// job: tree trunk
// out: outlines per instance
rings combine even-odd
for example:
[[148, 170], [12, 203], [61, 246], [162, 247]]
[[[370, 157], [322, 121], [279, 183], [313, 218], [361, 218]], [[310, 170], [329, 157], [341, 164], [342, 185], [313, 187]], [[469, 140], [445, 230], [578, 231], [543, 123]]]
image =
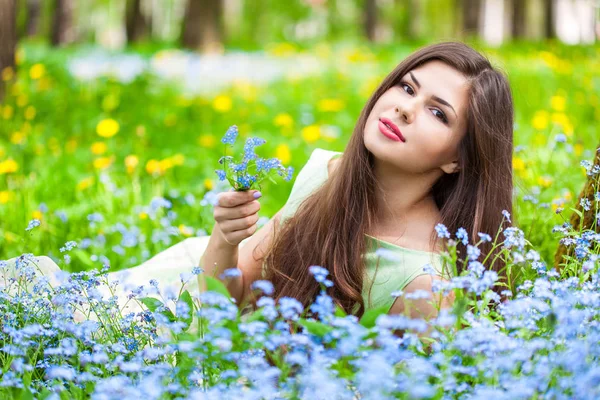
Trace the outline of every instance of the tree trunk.
[[544, 34], [545, 38], [550, 39], [555, 38], [556, 34], [555, 29], [555, 0], [544, 0]]
[[15, 50], [17, 42], [16, 23], [16, 0], [0, 0], [0, 102], [4, 96], [4, 79], [2, 79], [3, 72], [8, 68], [14, 69], [15, 65]]
[[127, 42], [130, 43], [136, 42], [142, 39], [147, 35], [148, 29], [148, 23], [141, 11], [141, 0], [127, 0], [126, 5], [126, 30]]
[[365, 0], [364, 19], [364, 27], [366, 36], [369, 41], [374, 42], [376, 41], [377, 15], [377, 5], [376, 0]]
[[481, 0], [462, 0], [463, 29], [464, 35], [469, 36], [478, 34], [480, 22]]
[[[575, 212], [571, 215], [570, 222], [572, 229], [576, 232], [581, 232], [592, 229], [595, 221], [595, 233], [600, 233], [600, 221], [596, 221], [596, 205], [599, 202], [595, 199], [595, 195], [600, 189], [600, 175], [596, 174], [592, 176], [588, 175], [587, 180], [576, 202], [575, 207], [578, 211], [582, 213], [583, 219]], [[555, 255], [555, 268], [559, 271], [567, 261], [565, 257], [570, 256], [575, 258], [574, 245], [566, 246], [561, 240]], [[590, 209], [586, 211], [581, 204], [581, 199], [588, 199], [591, 205]], [[594, 162], [595, 167], [600, 165], [600, 151], [596, 151]], [[600, 143], [597, 148], [600, 148]]]
[[74, 0], [56, 0], [51, 37], [51, 42], [53, 46], [58, 46], [73, 43], [75, 39], [75, 34], [73, 22], [73, 18]]
[[203, 53], [223, 52], [223, 28], [222, 17], [223, 7], [222, 0], [188, 0], [183, 24], [182, 43], [185, 47], [198, 50]]
[[526, 0], [512, 0], [512, 34], [513, 38], [521, 39], [525, 37], [526, 15]]
[[37, 36], [39, 32], [39, 28], [41, 12], [41, 0], [27, 0], [26, 6], [27, 8], [27, 12], [26, 35], [29, 37], [33, 36]]

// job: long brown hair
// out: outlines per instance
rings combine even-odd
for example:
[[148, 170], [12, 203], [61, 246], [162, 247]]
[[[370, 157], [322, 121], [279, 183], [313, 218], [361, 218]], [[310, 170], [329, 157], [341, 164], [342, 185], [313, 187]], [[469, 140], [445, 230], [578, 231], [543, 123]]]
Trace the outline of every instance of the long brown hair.
[[[478, 232], [489, 233], [493, 238], [502, 223], [502, 209], [512, 213], [512, 199], [513, 103], [509, 83], [503, 74], [494, 68], [484, 56], [464, 43], [446, 42], [426, 46], [409, 55], [387, 76], [371, 96], [362, 110], [335, 174], [302, 202], [295, 213], [282, 224], [265, 256], [266, 276], [274, 285], [274, 299], [289, 295], [299, 300], [305, 307], [312, 303], [321, 289], [307, 269], [314, 264], [327, 269], [334, 284], [327, 292], [344, 311], [361, 317], [365, 310], [362, 292], [365, 267], [363, 255], [367, 249], [365, 235], [372, 231], [374, 218], [377, 214], [375, 194], [379, 187], [373, 171], [374, 158], [364, 145], [363, 137], [366, 121], [378, 98], [411, 70], [429, 61], [440, 60], [463, 74], [469, 81], [466, 134], [459, 146], [459, 172], [442, 176], [432, 187], [432, 194], [441, 213], [441, 222], [452, 234], [462, 227], [468, 231], [471, 244], [479, 242]], [[498, 249], [491, 251], [491, 242], [479, 246], [482, 254], [480, 261], [489, 253], [488, 261], [493, 258]], [[500, 258], [492, 264], [486, 261], [486, 268], [493, 269], [503, 278]], [[466, 258], [466, 247], [458, 243], [459, 258]], [[438, 238], [434, 230], [431, 239], [434, 244]], [[459, 274], [466, 267], [460, 262], [458, 268]]]

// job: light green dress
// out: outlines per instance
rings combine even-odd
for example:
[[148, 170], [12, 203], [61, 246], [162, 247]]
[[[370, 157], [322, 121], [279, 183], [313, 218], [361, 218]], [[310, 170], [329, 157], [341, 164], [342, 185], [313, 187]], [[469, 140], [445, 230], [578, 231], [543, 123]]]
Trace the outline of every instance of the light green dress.
[[[116, 291], [123, 313], [142, 311], [138, 303], [127, 300], [127, 294], [141, 285], [148, 287], [151, 279], [157, 280], [160, 294], [147, 293], [150, 297], [163, 298], [170, 297], [169, 294], [177, 294], [182, 287], [182, 273], [186, 279], [183, 288], [188, 290], [193, 294], [199, 294], [198, 280], [191, 276], [192, 269], [197, 266], [208, 244], [210, 236], [188, 238], [166, 249], [140, 265], [124, 270], [108, 273], [109, 282], [120, 281]], [[405, 288], [408, 283], [418, 276], [427, 274], [423, 269], [429, 263], [440, 276], [442, 269], [442, 260], [439, 254], [400, 247], [367, 235], [365, 239], [369, 241], [371, 250], [364, 255], [367, 267], [363, 295], [366, 309], [383, 306], [390, 307], [394, 301], [391, 293]], [[328, 179], [328, 163], [330, 159], [343, 153], [316, 148], [312, 153], [308, 161], [298, 174], [283, 211], [281, 221], [291, 216], [304, 199]], [[59, 266], [47, 256], [38, 256], [37, 271], [49, 278], [51, 284], [57, 285], [65, 277]], [[16, 258], [8, 260], [8, 267], [0, 269], [0, 289], [6, 283], [5, 279], [18, 275], [14, 267]], [[379, 257], [374, 253], [380, 247], [389, 250], [393, 253], [395, 260]], [[107, 296], [111, 296], [107, 289], [100, 287], [100, 292]], [[239, 244], [242, 246], [251, 238], [247, 238]], [[368, 292], [372, 282], [372, 290]]]
[[[442, 274], [443, 268], [443, 261], [442, 256], [436, 253], [406, 248], [366, 235], [367, 245], [370, 250], [364, 255], [366, 267], [364, 284], [362, 293], [366, 309], [381, 307], [391, 307], [395, 299], [391, 294], [395, 291], [402, 290], [414, 279], [419, 276], [429, 274], [423, 270], [427, 264], [431, 265], [438, 276], [449, 276]], [[331, 159], [342, 155], [343, 153], [316, 148], [312, 153], [307, 163], [298, 173], [289, 197], [282, 212], [281, 222], [293, 215], [303, 200], [321, 186], [328, 178], [328, 164]], [[375, 253], [378, 248], [389, 250], [388, 254], [393, 257], [380, 257]]]

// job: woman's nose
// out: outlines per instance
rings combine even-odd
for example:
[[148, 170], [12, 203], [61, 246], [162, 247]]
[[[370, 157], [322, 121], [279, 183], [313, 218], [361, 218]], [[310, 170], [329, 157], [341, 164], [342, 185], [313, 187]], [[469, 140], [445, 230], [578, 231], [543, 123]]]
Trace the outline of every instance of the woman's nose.
[[407, 123], [412, 123], [414, 118], [414, 110], [409, 106], [405, 105], [401, 107], [396, 105], [395, 110], [399, 115], [399, 118]]

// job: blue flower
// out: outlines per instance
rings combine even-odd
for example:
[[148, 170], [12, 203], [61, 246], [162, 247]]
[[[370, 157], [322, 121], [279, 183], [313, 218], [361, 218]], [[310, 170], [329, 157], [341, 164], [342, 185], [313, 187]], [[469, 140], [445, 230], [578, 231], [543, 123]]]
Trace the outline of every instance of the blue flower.
[[485, 242], [491, 242], [492, 239], [490, 235], [486, 233], [483, 233], [479, 232], [478, 235], [484, 243]]
[[243, 159], [246, 160], [251, 160], [257, 158], [257, 156], [254, 152], [254, 148], [263, 144], [266, 143], [266, 140], [261, 138], [255, 137], [251, 137], [253, 138], [248, 138], [245, 143]]
[[281, 315], [285, 319], [297, 320], [299, 314], [303, 312], [303, 306], [297, 299], [290, 297], [284, 296], [279, 299], [279, 310]]
[[502, 214], [506, 220], [510, 223], [511, 223], [511, 217], [510, 213], [506, 210], [502, 210]]
[[450, 234], [448, 230], [444, 224], [440, 223], [438, 223], [435, 227], [435, 229], [439, 238], [450, 238]]
[[232, 145], [234, 144], [237, 138], [238, 134], [238, 129], [236, 125], [232, 125], [227, 131], [221, 141], [222, 143]]
[[226, 178], [226, 172], [223, 170], [215, 170], [218, 176], [218, 178], [220, 181], [224, 181]]
[[29, 223], [26, 229], [24, 230], [29, 231], [39, 226], [40, 226], [41, 223], [39, 219], [32, 219]]
[[322, 283], [327, 287], [329, 287], [333, 286], [333, 282], [327, 279], [328, 274], [329, 274], [328, 270], [320, 266], [314, 265], [309, 267], [309, 271], [314, 277], [317, 282]]
[[456, 235], [456, 237], [462, 241], [463, 245], [465, 245], [466, 246], [469, 242], [468, 236], [468, 232], [462, 227], [460, 227], [457, 232]]
[[252, 283], [251, 288], [252, 290], [257, 289], [261, 290], [264, 294], [268, 296], [272, 294], [274, 290], [273, 286], [271, 282], [266, 280], [257, 280]]

